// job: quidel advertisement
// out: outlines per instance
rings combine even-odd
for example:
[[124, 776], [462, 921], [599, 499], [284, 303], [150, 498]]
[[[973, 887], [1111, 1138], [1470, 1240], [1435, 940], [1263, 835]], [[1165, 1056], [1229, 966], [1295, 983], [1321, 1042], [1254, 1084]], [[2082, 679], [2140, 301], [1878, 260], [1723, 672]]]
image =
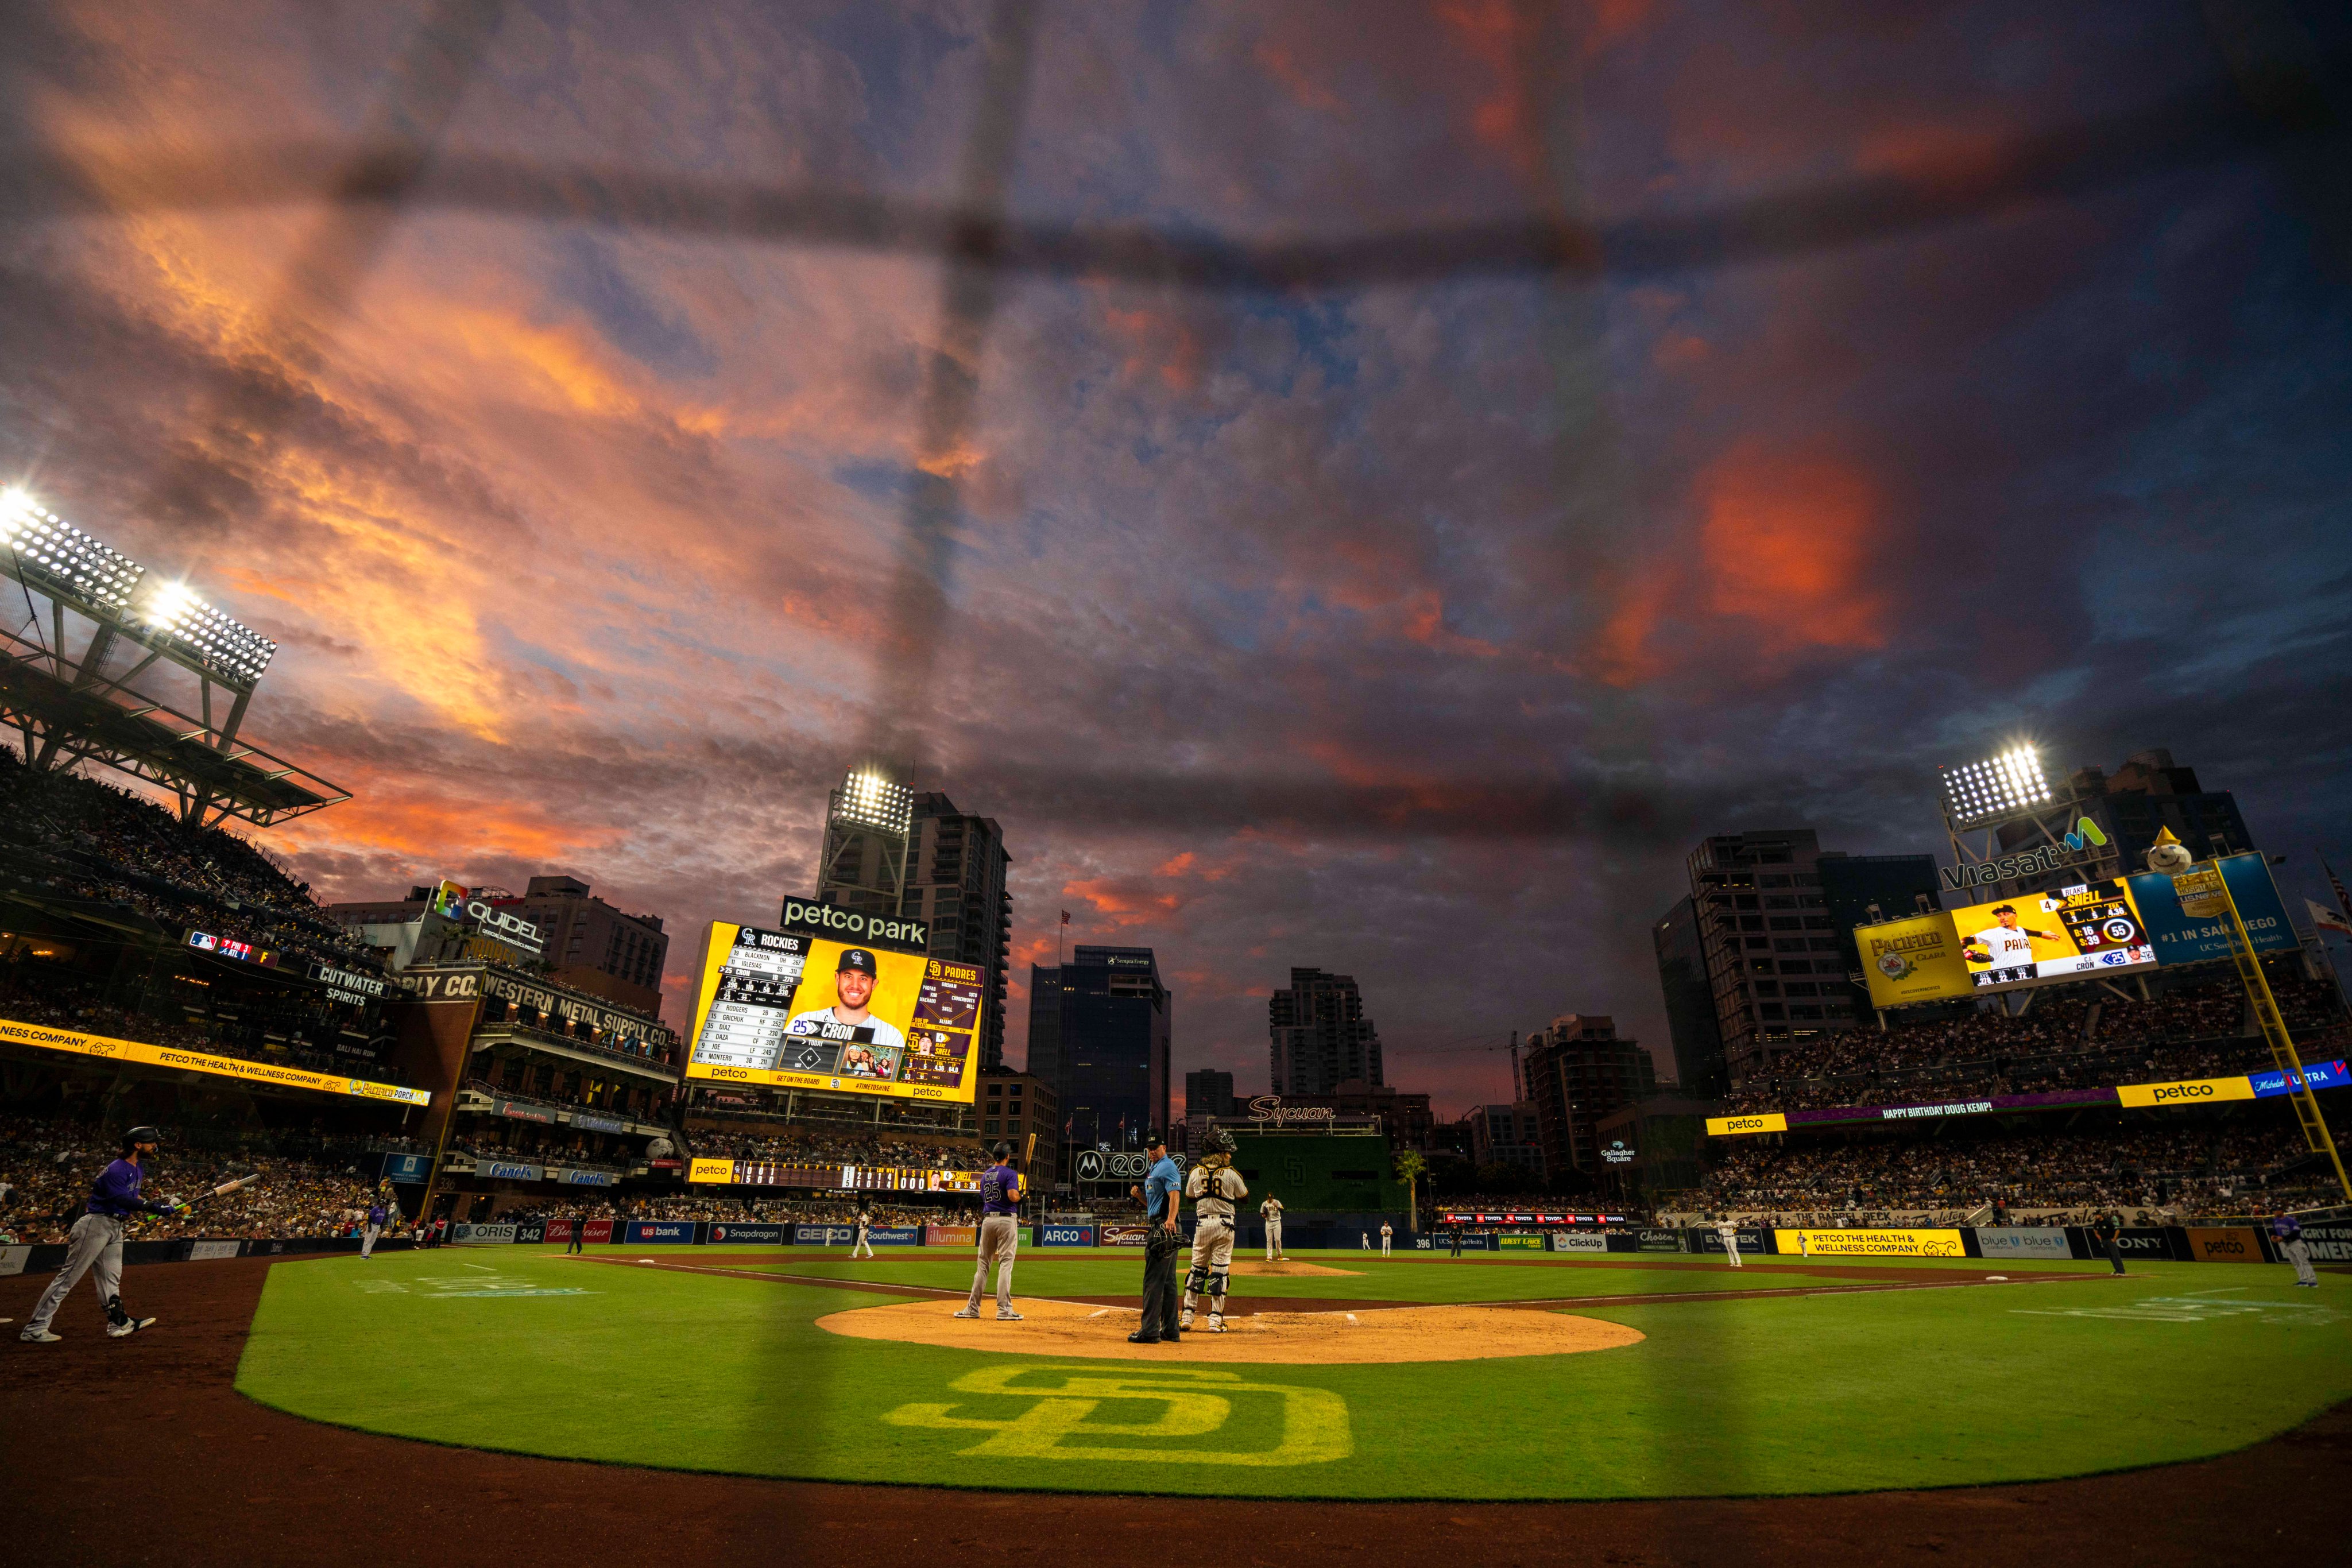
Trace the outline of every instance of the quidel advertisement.
[[708, 936], [687, 1077], [968, 1103], [973, 1098], [973, 1040], [980, 1025], [985, 980], [981, 969], [877, 944], [835, 939], [803, 930], [768, 930], [714, 921]]
[[2158, 957], [2126, 883], [2118, 879], [1969, 906], [1950, 913], [1962, 959], [1976, 991], [1997, 991], [2153, 967]]

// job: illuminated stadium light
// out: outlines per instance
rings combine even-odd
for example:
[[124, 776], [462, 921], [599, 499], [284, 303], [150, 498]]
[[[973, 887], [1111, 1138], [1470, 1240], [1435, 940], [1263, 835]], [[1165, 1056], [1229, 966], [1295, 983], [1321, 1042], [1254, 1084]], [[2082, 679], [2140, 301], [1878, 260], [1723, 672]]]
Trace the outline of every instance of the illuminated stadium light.
[[907, 833], [911, 824], [913, 792], [871, 767], [852, 769], [835, 796], [833, 815], [838, 820], [900, 835]]
[[145, 628], [200, 666], [236, 684], [250, 686], [260, 679], [278, 646], [195, 596], [185, 584], [150, 577], [145, 569], [37, 505], [21, 487], [0, 494], [0, 546], [14, 554], [17, 573], [29, 586], [78, 601]]
[[126, 610], [145, 570], [33, 502], [22, 489], [10, 489], [0, 500], [0, 546], [14, 553], [21, 573], [37, 589], [60, 591], [115, 612]]
[[2053, 798], [2036, 751], [2032, 746], [2019, 746], [1983, 762], [1942, 769], [1941, 778], [1947, 816], [1958, 827], [1993, 821], [2050, 801]]

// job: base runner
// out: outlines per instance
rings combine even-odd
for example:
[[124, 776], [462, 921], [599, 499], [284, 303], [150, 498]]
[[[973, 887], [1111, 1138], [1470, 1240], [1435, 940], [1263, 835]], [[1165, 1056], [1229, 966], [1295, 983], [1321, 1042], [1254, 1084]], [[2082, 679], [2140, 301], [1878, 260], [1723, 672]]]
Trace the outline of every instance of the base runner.
[[978, 1239], [976, 1270], [967, 1304], [953, 1316], [976, 1319], [991, 1264], [997, 1264], [996, 1321], [1024, 1321], [1013, 1308], [1012, 1278], [1018, 1245], [1018, 1204], [1023, 1195], [1023, 1180], [1012, 1167], [1013, 1151], [1011, 1144], [999, 1141], [991, 1151], [995, 1163], [982, 1174], [980, 1184], [983, 1213]]
[[1194, 1324], [1194, 1295], [1204, 1292], [1210, 1296], [1208, 1333], [1225, 1333], [1224, 1312], [1234, 1240], [1234, 1202], [1248, 1196], [1244, 1181], [1232, 1166], [1236, 1146], [1230, 1132], [1213, 1127], [1205, 1137], [1205, 1153], [1186, 1179], [1186, 1196], [1195, 1201], [1196, 1222], [1191, 1270], [1182, 1291], [1180, 1328], [1190, 1331]]
[[2318, 1281], [2310, 1260], [2309, 1247], [2303, 1236], [2299, 1220], [2291, 1214], [2282, 1211], [2273, 1220], [2273, 1238], [2281, 1253], [2295, 1269], [2297, 1287], [2317, 1288]]
[[1265, 1257], [1267, 1261], [1287, 1260], [1283, 1249], [1283, 1207], [1278, 1200], [1270, 1195], [1261, 1205], [1260, 1211], [1265, 1223]]
[[119, 1291], [126, 1218], [141, 1213], [170, 1214], [183, 1207], [167, 1200], [141, 1197], [145, 1163], [154, 1159], [161, 1135], [155, 1127], [143, 1125], [131, 1128], [121, 1136], [121, 1157], [107, 1166], [95, 1182], [84, 1213], [69, 1229], [68, 1257], [18, 1336], [23, 1342], [55, 1343], [62, 1337], [49, 1332], [49, 1324], [66, 1297], [85, 1273], [89, 1273], [107, 1313], [110, 1337], [124, 1337], [155, 1323], [154, 1317], [132, 1317], [122, 1305]]

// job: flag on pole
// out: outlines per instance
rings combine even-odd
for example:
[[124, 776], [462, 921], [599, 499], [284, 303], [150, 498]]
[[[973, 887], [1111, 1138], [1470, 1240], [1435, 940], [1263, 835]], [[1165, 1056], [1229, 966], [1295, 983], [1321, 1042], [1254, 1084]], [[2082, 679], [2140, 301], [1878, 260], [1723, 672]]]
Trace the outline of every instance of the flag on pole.
[[1071, 925], [1071, 913], [1065, 909], [1060, 911], [1060, 925]]
[[2348, 921], [2352, 921], [2352, 894], [2348, 894], [2345, 883], [2333, 871], [2325, 857], [2321, 855], [2322, 863], [2336, 895], [2339, 911]]
[[2352, 919], [2338, 910], [2330, 908], [2315, 901], [2306, 899], [2306, 904], [2315, 929], [2333, 930], [2352, 937]]

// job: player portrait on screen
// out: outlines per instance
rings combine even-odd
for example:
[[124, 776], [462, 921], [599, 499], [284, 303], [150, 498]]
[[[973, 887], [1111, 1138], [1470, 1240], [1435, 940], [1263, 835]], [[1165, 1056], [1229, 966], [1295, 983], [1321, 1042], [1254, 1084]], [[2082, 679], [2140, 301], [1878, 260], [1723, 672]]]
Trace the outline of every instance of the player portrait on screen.
[[[841, 952], [834, 979], [834, 1003], [794, 1015], [786, 1029], [789, 1035], [843, 1040], [887, 1050], [892, 1067], [906, 1042], [903, 1033], [889, 1022], [874, 1015], [868, 1009], [880, 973], [875, 955], [865, 948], [848, 947]], [[859, 1076], [877, 1076], [871, 1071]]]
[[2044, 930], [2024, 925], [2013, 904], [2001, 904], [1992, 911], [1995, 924], [1963, 937], [1961, 948], [1963, 957], [1969, 965], [2000, 968], [2031, 968], [2036, 961], [2032, 941], [2058, 942], [2065, 939], [2062, 930]]

